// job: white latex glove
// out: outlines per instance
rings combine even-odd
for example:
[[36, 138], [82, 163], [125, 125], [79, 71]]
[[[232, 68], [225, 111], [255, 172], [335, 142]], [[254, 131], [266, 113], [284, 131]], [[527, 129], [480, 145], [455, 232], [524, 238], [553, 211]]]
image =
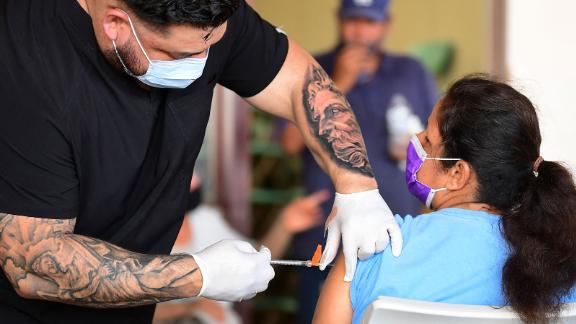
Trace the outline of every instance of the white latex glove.
[[273, 278], [275, 274], [273, 269], [270, 264], [271, 258], [271, 254], [269, 248], [263, 247], [258, 251], [253, 248], [251, 244], [238, 240], [223, 240], [193, 255], [193, 256], [202, 274], [203, 280], [202, 287], [198, 297], [204, 297], [210, 299], [224, 301], [239, 301], [252, 298], [258, 293], [267, 289], [269, 281]]
[[324, 270], [334, 259], [337, 253], [342, 235], [343, 249], [346, 271], [344, 280], [349, 282], [353, 279], [358, 258], [364, 260], [376, 253], [382, 252], [388, 245], [391, 239], [392, 253], [395, 257], [400, 255], [403, 243], [400, 229], [395, 220], [391, 211], [379, 193], [378, 189], [350, 194], [336, 194], [332, 211], [326, 223], [326, 228], [328, 235], [325, 249], [320, 262], [320, 269]]

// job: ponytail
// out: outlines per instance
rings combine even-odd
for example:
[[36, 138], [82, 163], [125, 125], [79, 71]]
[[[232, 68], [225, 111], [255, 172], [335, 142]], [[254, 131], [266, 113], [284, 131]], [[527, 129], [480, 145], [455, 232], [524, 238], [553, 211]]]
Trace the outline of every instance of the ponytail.
[[558, 316], [562, 306], [563, 298], [571, 292], [576, 282], [576, 189], [573, 178], [566, 168], [555, 162], [543, 161], [534, 174], [527, 175], [531, 178], [527, 183], [526, 188], [520, 198], [520, 203], [509, 211], [504, 211], [501, 225], [504, 236], [510, 247], [511, 253], [504, 266], [502, 275], [503, 289], [509, 304], [526, 323], [547, 323]]

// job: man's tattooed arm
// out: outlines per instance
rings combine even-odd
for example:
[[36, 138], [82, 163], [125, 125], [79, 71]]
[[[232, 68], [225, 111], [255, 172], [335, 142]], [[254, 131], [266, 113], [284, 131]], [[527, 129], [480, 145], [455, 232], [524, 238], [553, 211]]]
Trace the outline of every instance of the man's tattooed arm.
[[377, 184], [372, 172], [361, 131], [350, 105], [328, 75], [313, 58], [295, 42], [289, 39], [289, 50], [282, 67], [274, 79], [266, 88], [256, 95], [247, 99], [249, 103], [267, 112], [294, 122], [287, 126], [281, 137], [282, 146], [290, 153], [297, 153], [306, 146], [311, 152], [319, 165], [330, 177], [338, 193], [360, 192], [377, 188]]
[[89, 307], [104, 308], [136, 306], [198, 295], [202, 280], [201, 274], [193, 258], [187, 255], [162, 256], [133, 253], [103, 241], [88, 237], [72, 234], [76, 220], [43, 219], [5, 214], [0, 213], [0, 266], [18, 294], [25, 298], [40, 299]]
[[333, 161], [340, 167], [369, 177], [373, 176], [361, 131], [354, 114], [344, 95], [339, 91], [325, 71], [321, 67], [314, 65], [309, 65], [305, 80], [303, 92], [303, 104], [311, 135], [317, 139]]

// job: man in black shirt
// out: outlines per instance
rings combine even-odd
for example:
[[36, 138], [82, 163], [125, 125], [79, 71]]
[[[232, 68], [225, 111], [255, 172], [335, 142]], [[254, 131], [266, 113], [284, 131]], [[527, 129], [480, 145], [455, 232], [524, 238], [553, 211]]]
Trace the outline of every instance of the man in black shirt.
[[223, 241], [195, 255], [168, 255], [182, 222], [190, 177], [204, 134], [215, 84], [223, 84], [263, 110], [296, 122], [303, 134], [304, 139], [334, 183], [338, 192], [332, 216], [327, 223], [328, 240], [321, 268], [333, 260], [342, 234], [348, 281], [353, 277], [357, 256], [365, 258], [386, 248], [391, 237], [394, 254], [400, 254], [401, 235], [389, 209], [378, 193], [357, 123], [346, 100], [319, 66], [306, 52], [261, 18], [242, 0], [0, 0], [0, 265], [0, 321], [11, 323], [137, 323], [150, 322], [156, 302], [194, 296], [233, 301], [250, 298], [265, 288], [274, 275], [267, 248], [257, 251], [246, 242]]

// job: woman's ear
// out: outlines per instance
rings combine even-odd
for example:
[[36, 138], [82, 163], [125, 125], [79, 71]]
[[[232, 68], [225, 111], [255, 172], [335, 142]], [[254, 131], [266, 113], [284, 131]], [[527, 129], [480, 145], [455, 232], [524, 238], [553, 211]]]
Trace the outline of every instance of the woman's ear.
[[449, 169], [448, 174], [448, 181], [445, 187], [450, 190], [460, 190], [464, 188], [468, 184], [470, 179], [472, 175], [472, 170], [469, 164], [462, 160], [458, 160], [454, 166]]

